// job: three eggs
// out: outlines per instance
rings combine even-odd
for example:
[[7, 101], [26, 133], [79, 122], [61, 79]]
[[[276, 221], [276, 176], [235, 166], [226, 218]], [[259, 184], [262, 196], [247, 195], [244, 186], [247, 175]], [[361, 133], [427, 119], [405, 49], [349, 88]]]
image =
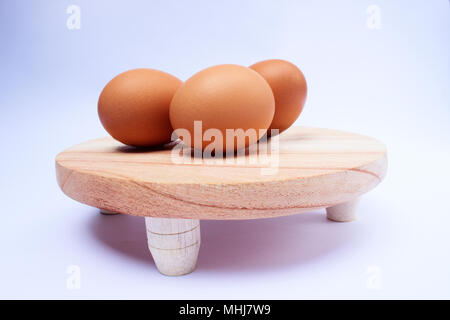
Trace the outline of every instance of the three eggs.
[[[200, 145], [194, 143], [195, 123], [201, 121], [201, 136], [210, 129], [215, 130], [231, 141], [223, 141], [223, 151], [231, 149], [237, 150], [257, 142], [267, 132], [269, 136], [273, 128], [280, 133], [292, 125], [301, 113], [306, 99], [307, 87], [304, 75], [294, 64], [283, 60], [266, 60], [247, 67], [229, 64], [214, 66], [200, 71], [184, 82], [166, 72], [150, 69], [134, 69], [120, 74], [111, 80], [101, 92], [98, 103], [98, 112], [101, 123], [112, 137], [125, 144], [137, 147], [159, 146], [170, 142], [173, 131], [186, 130], [192, 138], [187, 139], [180, 135], [184, 143], [196, 148], [204, 148], [211, 142], [203, 140]], [[243, 140], [235, 136], [228, 138], [227, 133], [230, 129], [243, 134], [250, 129], [255, 130], [256, 135], [248, 135]]]

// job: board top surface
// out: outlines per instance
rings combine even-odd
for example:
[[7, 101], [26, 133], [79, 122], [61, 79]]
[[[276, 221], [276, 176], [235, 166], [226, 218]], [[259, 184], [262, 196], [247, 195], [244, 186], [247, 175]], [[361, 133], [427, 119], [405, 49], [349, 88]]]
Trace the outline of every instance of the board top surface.
[[225, 159], [201, 158], [173, 151], [173, 146], [162, 149], [137, 149], [125, 146], [109, 137], [89, 141], [70, 148], [57, 155], [56, 164], [58, 183], [66, 194], [78, 201], [109, 210], [145, 216], [161, 216], [216, 219], [265, 217], [292, 213], [300, 209], [320, 208], [347, 201], [371, 189], [383, 179], [386, 171], [386, 148], [382, 143], [370, 137], [336, 130], [305, 127], [292, 127], [267, 144], [259, 144], [260, 151]]
[[93, 140], [74, 146], [59, 154], [56, 158], [56, 162], [62, 166], [76, 171], [86, 171], [102, 176], [111, 176], [145, 182], [175, 184], [193, 183], [222, 184], [251, 183], [267, 181], [279, 181], [303, 178], [319, 175], [324, 175], [339, 171], [356, 170], [384, 156], [386, 152], [385, 146], [376, 140], [365, 136], [335, 130], [300, 127], [293, 127], [279, 136], [279, 156], [270, 153], [270, 144], [267, 149], [267, 157], [255, 154], [234, 157], [230, 159], [203, 159], [186, 155], [182, 157], [172, 156], [172, 149], [168, 147], [164, 149], [139, 149], [128, 147], [109, 137]]

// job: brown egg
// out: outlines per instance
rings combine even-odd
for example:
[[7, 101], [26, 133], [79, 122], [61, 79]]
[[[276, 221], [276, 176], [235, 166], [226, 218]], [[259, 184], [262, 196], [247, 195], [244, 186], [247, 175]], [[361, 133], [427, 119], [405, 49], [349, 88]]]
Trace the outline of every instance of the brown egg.
[[300, 69], [290, 62], [282, 60], [264, 60], [249, 67], [264, 77], [271, 87], [275, 100], [275, 114], [269, 129], [269, 134], [271, 129], [278, 129], [280, 133], [290, 127], [299, 116], [303, 109], [307, 94], [307, 86], [305, 78]]
[[118, 75], [107, 84], [100, 95], [98, 103], [98, 112], [101, 123], [111, 136], [122, 143], [133, 146], [155, 146], [170, 142], [172, 130], [169, 119], [169, 108], [172, 97], [182, 83], [179, 79], [165, 72], [151, 69], [133, 69]]
[[[180, 137], [185, 143], [197, 149], [204, 148], [212, 142], [216, 137], [210, 141], [203, 136], [208, 129], [214, 129], [222, 135], [222, 151], [242, 148], [254, 143], [264, 135], [272, 120], [274, 113], [274, 98], [269, 85], [258, 73], [246, 67], [236, 65], [226, 64], [212, 67], [200, 71], [185, 82], [176, 92], [170, 105], [170, 121], [174, 129], [186, 129], [190, 134], [190, 141], [181, 135]], [[194, 137], [194, 121], [201, 121], [201, 133]], [[227, 135], [226, 129], [234, 130], [241, 129], [234, 132], [235, 136]], [[243, 134], [249, 129], [254, 129], [254, 134]], [[195, 139], [202, 143], [194, 143]]]

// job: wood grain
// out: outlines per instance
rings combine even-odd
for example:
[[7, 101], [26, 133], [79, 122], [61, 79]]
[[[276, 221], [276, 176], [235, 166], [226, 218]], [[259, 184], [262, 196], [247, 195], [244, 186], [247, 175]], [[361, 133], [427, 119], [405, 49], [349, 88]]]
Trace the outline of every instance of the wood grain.
[[177, 276], [187, 274], [191, 272], [195, 269], [201, 242], [200, 231], [200, 221], [193, 219], [168, 219], [162, 218], [146, 217], [145, 219], [147, 234], [148, 246], [157, 267], [161, 273], [170, 276]]
[[142, 216], [199, 219], [248, 219], [270, 217], [298, 213], [332, 206], [355, 199], [376, 186], [385, 176], [387, 166], [386, 147], [376, 140], [362, 135], [327, 129], [303, 127], [292, 127], [280, 135], [278, 168], [275, 174], [262, 174], [262, 170], [267, 169], [268, 163], [251, 163], [252, 156], [236, 156], [233, 163], [216, 163], [213, 159], [185, 158], [186, 163], [174, 164], [170, 149], [139, 150], [125, 146], [109, 137], [86, 142], [68, 149], [56, 156], [56, 169], [58, 184], [66, 195], [80, 202], [109, 211]]

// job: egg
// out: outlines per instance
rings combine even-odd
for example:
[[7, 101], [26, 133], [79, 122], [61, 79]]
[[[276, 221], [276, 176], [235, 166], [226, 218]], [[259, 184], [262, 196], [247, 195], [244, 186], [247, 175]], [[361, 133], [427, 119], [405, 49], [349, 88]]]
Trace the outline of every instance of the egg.
[[271, 88], [275, 99], [275, 113], [271, 124], [268, 133], [273, 129], [278, 129], [280, 133], [290, 127], [296, 121], [303, 109], [307, 94], [307, 86], [305, 78], [300, 69], [288, 61], [275, 59], [258, 62], [249, 67], [257, 72], [267, 81]]
[[[270, 87], [263, 77], [253, 70], [243, 66], [227, 64], [207, 68], [192, 76], [176, 91], [170, 106], [170, 122], [175, 130], [185, 129], [189, 134], [189, 139], [180, 136], [184, 143], [198, 149], [203, 149], [218, 138], [223, 139], [220, 143], [216, 144], [217, 150], [226, 151], [241, 149], [258, 141], [265, 133], [272, 121], [275, 109], [275, 101]], [[196, 121], [201, 121], [201, 128], [194, 127]], [[227, 129], [235, 135], [227, 135]], [[207, 132], [213, 133], [213, 139]]]
[[156, 146], [170, 142], [173, 129], [170, 124], [169, 115], [169, 107], [174, 94], [183, 82], [179, 79], [167, 73], [156, 70], [143, 68], [126, 71], [113, 78], [104, 88], [100, 95], [98, 102], [98, 113], [101, 123], [109, 134], [117, 140], [127, 145], [139, 147]]

